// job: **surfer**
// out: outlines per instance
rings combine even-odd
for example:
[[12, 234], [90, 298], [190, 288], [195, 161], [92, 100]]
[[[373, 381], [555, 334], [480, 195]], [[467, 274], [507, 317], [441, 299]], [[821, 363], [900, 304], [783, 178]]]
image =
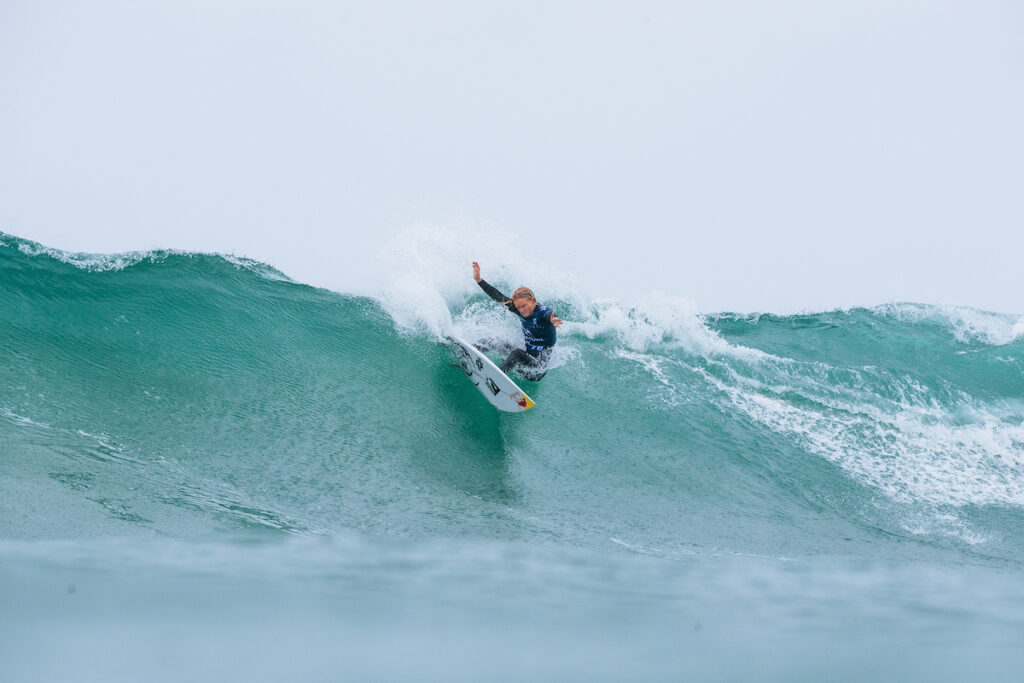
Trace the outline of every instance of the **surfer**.
[[517, 288], [510, 299], [480, 277], [480, 263], [473, 261], [473, 278], [489, 297], [502, 304], [511, 312], [520, 317], [525, 340], [525, 349], [514, 348], [499, 368], [506, 373], [514, 367], [527, 379], [534, 381], [541, 379], [545, 373], [543, 369], [557, 340], [557, 328], [564, 322], [556, 316], [551, 308], [539, 304], [531, 290], [525, 287]]

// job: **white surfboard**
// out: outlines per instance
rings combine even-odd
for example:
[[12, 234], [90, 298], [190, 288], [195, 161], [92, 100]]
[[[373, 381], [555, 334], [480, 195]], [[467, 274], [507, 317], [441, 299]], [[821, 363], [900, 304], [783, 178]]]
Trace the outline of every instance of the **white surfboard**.
[[488, 358], [471, 344], [457, 337], [448, 338], [456, 352], [461, 369], [489, 402], [497, 409], [507, 412], [523, 412], [537, 405], [517, 385]]

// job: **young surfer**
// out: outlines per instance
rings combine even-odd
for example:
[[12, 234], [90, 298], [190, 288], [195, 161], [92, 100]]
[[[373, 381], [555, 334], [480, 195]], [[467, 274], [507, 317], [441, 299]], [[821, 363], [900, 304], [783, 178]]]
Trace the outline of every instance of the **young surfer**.
[[520, 317], [525, 340], [525, 350], [514, 348], [499, 368], [506, 373], [515, 366], [526, 379], [537, 381], [545, 374], [543, 368], [557, 340], [557, 328], [563, 323], [549, 307], [539, 305], [532, 291], [525, 287], [517, 288], [510, 299], [481, 278], [479, 262], [473, 262], [473, 278], [489, 297], [507, 307], [509, 311]]

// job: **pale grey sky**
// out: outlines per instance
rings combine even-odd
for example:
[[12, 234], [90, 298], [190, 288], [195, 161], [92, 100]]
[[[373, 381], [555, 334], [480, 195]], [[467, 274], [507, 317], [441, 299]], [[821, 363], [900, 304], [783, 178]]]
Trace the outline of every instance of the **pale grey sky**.
[[628, 298], [659, 290], [693, 299], [701, 310], [796, 310], [902, 301], [958, 304], [1022, 314], [1024, 286], [1024, 15], [1013, 2], [209, 2], [3, 2], [0, 6], [0, 230], [69, 250], [112, 251], [164, 247], [238, 253], [269, 262], [297, 279], [345, 291], [368, 289], [384, 275], [369, 257], [410, 225], [457, 225], [452, 238], [501, 236], [510, 248], [552, 264], [597, 296]]

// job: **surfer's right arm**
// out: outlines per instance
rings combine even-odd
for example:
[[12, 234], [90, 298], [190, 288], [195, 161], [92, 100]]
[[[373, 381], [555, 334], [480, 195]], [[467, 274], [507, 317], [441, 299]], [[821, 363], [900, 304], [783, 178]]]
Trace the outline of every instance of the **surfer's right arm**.
[[481, 278], [479, 262], [473, 262], [473, 275], [474, 279], [485, 293], [491, 298], [499, 303], [506, 304], [509, 309], [515, 312], [514, 306], [510, 302], [509, 298], [494, 287]]

